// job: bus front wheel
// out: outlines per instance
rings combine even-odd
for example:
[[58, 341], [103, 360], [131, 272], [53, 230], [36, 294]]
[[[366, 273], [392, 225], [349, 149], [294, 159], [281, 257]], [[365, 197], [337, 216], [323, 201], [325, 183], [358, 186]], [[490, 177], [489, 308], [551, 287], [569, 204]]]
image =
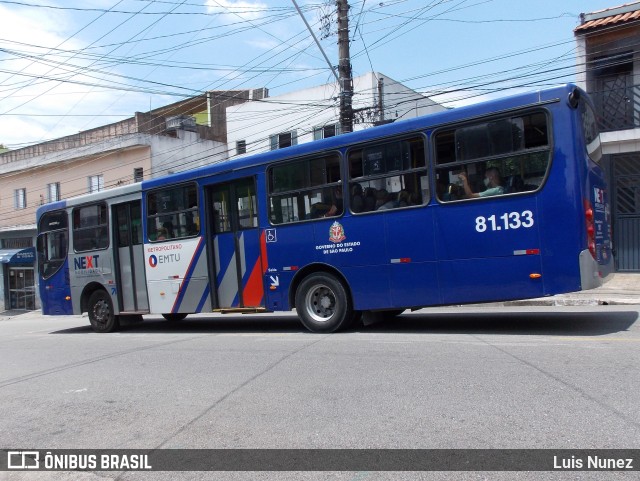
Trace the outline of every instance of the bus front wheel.
[[344, 286], [335, 276], [325, 273], [314, 273], [307, 277], [301, 282], [296, 291], [295, 302], [297, 313], [302, 323], [309, 331], [320, 333], [329, 333], [349, 327], [352, 317], [352, 309], [349, 296]]
[[108, 333], [118, 329], [119, 325], [117, 316], [115, 316], [113, 307], [110, 296], [104, 290], [96, 290], [90, 295], [88, 306], [88, 314], [91, 326], [94, 331], [100, 333]]

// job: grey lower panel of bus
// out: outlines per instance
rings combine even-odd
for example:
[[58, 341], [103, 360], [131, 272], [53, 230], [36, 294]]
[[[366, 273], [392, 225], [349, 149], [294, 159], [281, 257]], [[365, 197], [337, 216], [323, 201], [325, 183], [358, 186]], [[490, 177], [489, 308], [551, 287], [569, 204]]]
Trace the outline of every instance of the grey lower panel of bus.
[[583, 250], [579, 256], [579, 261], [581, 281], [581, 286], [582, 290], [586, 290], [599, 287], [603, 284], [603, 280], [600, 275], [599, 267], [597, 263], [594, 259], [589, 250]]

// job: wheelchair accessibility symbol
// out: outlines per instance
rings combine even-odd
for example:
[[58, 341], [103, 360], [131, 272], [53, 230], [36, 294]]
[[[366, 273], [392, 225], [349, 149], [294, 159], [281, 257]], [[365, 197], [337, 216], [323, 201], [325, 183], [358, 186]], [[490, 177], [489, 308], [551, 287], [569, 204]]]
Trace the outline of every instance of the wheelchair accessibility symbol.
[[265, 235], [267, 244], [268, 243], [273, 243], [277, 242], [277, 240], [276, 229], [265, 229]]

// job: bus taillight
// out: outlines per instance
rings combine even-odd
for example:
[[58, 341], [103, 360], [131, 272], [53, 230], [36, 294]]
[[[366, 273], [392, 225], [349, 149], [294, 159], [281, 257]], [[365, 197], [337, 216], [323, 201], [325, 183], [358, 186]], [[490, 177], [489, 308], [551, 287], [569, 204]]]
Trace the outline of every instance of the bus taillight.
[[584, 203], [585, 213], [585, 217], [587, 236], [587, 242], [588, 248], [593, 258], [596, 259], [596, 250], [595, 233], [594, 214], [592, 206], [589, 200], [585, 198]]

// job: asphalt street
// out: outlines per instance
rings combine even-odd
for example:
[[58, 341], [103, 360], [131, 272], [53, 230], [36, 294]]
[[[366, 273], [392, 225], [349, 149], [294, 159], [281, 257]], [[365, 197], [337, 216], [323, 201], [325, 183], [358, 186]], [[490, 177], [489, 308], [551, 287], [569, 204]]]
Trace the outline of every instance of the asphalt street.
[[[151, 316], [146, 321], [113, 334], [93, 334], [85, 317], [45, 317], [36, 313], [0, 318], [0, 448], [7, 449], [356, 448], [627, 449], [640, 449], [640, 305], [567, 307], [549, 306], [478, 307], [426, 309], [350, 332], [325, 335], [306, 333], [293, 314], [232, 315], [196, 315], [176, 325]], [[277, 473], [237, 472], [103, 472], [0, 473], [0, 479], [337, 479], [342, 480], [419, 479], [637, 479], [637, 473], [556, 472], [281, 472]]]

